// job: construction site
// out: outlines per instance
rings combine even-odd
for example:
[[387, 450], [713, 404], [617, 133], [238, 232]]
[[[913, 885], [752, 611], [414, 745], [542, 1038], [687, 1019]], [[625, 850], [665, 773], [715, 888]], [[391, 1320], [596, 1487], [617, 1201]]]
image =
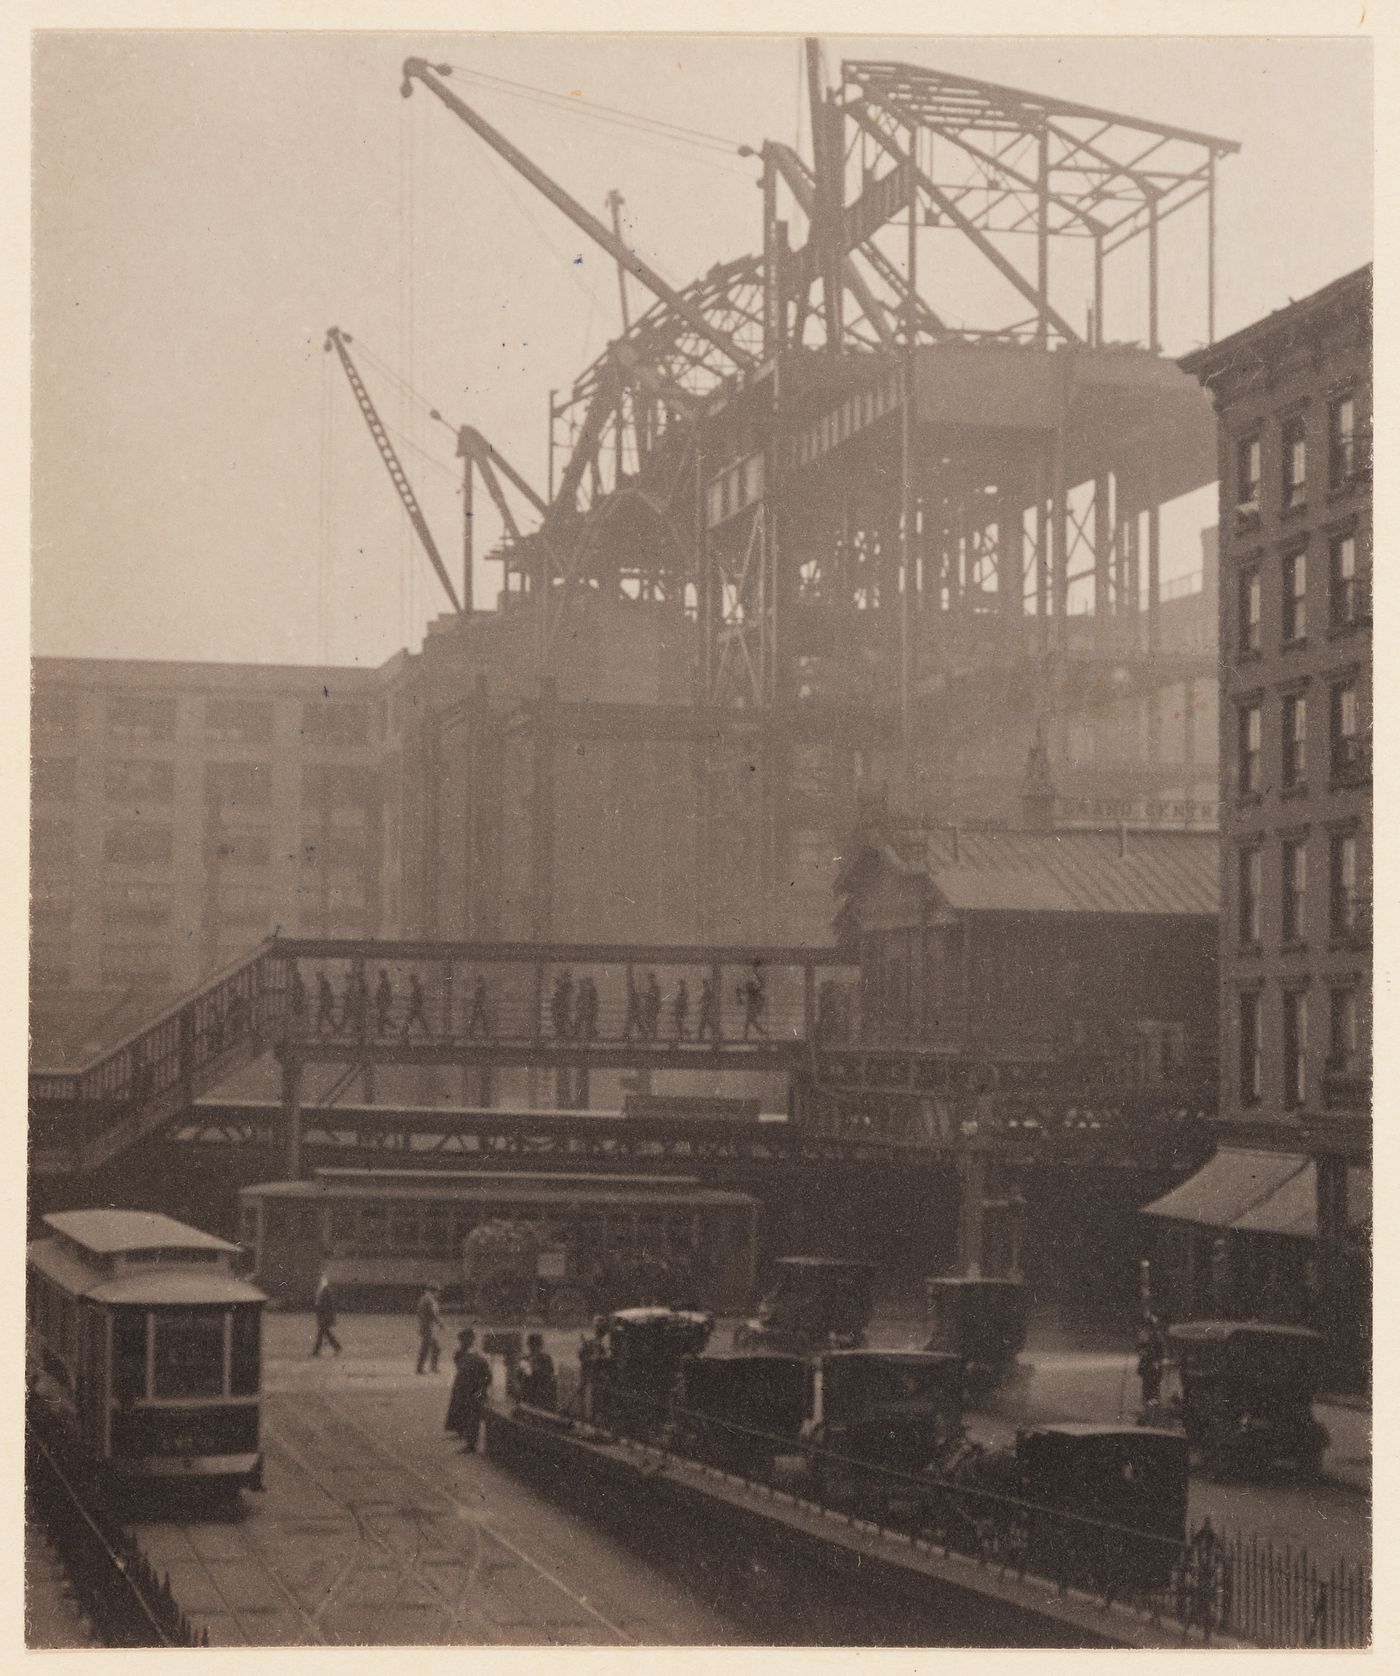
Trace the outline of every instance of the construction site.
[[[829, 942], [838, 859], [864, 801], [877, 797], [936, 824], [1014, 824], [1033, 746], [1062, 825], [1214, 826], [1217, 760], [1215, 555], [1196, 524], [1167, 556], [1163, 509], [1216, 478], [1210, 402], [1160, 351], [1161, 274], [1192, 275], [1205, 336], [1213, 332], [1215, 175], [1231, 141], [898, 63], [844, 62], [829, 86], [816, 42], [807, 47], [813, 157], [773, 141], [750, 153], [762, 187], [754, 248], [674, 290], [619, 235], [574, 199], [458, 94], [448, 67], [408, 60], [402, 93], [436, 101], [463, 141], [490, 148], [618, 265], [624, 329], [550, 406], [549, 483], [538, 491], [475, 427], [462, 427], [463, 553], [434, 539], [359, 366], [351, 331], [327, 336], [450, 607], [396, 669], [387, 754], [401, 758], [398, 861], [385, 894], [385, 931], [467, 938]], [[474, 512], [490, 498], [504, 528], [497, 599], [473, 599]], [[941, 291], [968, 282], [985, 318], [953, 324]]]

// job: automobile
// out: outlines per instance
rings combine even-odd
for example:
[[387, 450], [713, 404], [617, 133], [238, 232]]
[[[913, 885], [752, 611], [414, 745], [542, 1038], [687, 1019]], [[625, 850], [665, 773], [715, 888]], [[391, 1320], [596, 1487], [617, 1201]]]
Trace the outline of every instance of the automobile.
[[1312, 1412], [1326, 1345], [1320, 1334], [1304, 1328], [1253, 1322], [1207, 1320], [1174, 1324], [1167, 1333], [1171, 1362], [1180, 1389], [1174, 1401], [1189, 1445], [1211, 1475], [1261, 1476], [1272, 1468], [1290, 1467], [1306, 1477], [1317, 1475], [1330, 1439]]
[[685, 1453], [746, 1476], [768, 1475], [779, 1453], [801, 1453], [801, 1435], [812, 1406], [813, 1366], [806, 1357], [766, 1352], [722, 1352], [684, 1358], [680, 1365], [678, 1444]]
[[828, 1352], [820, 1358], [820, 1416], [812, 1432], [810, 1464], [815, 1472], [829, 1474], [832, 1464], [854, 1461], [908, 1475], [938, 1470], [947, 1454], [962, 1438], [963, 1367], [960, 1359], [951, 1354], [909, 1350], [872, 1351], [863, 1349]]
[[862, 1347], [873, 1308], [872, 1292], [875, 1264], [866, 1261], [810, 1256], [788, 1256], [775, 1262], [772, 1285], [760, 1304], [757, 1316], [735, 1330], [735, 1350], [767, 1350], [805, 1355], [836, 1348]]
[[1122, 1597], [1163, 1587], [1170, 1583], [1186, 1543], [1189, 1449], [1180, 1432], [1119, 1424], [1061, 1423], [1025, 1428], [1017, 1434], [1016, 1455], [1023, 1504], [1025, 1564], [1029, 1571], [1060, 1582]]
[[1014, 1372], [1018, 1356], [1026, 1341], [1028, 1300], [1024, 1281], [995, 1277], [941, 1276], [926, 1280], [926, 1295], [930, 1333], [926, 1349], [958, 1356], [965, 1365], [969, 1390], [978, 1395], [1006, 1381]]
[[703, 1353], [713, 1331], [713, 1318], [705, 1314], [651, 1306], [618, 1310], [607, 1318], [607, 1355], [596, 1364], [593, 1373], [593, 1420], [604, 1429], [642, 1438], [660, 1437], [671, 1428], [675, 1394], [683, 1359]]

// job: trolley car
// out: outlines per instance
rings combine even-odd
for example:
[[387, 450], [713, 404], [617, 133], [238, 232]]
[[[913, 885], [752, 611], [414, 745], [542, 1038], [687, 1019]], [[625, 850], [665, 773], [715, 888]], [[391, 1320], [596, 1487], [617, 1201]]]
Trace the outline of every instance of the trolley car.
[[[303, 1307], [309, 1303], [322, 1272], [344, 1301], [397, 1306], [430, 1281], [453, 1299], [496, 1319], [538, 1313], [560, 1324], [643, 1302], [674, 1303], [678, 1297], [633, 1295], [644, 1291], [687, 1293], [693, 1306], [721, 1314], [746, 1309], [752, 1301], [756, 1257], [757, 1201], [741, 1192], [700, 1187], [695, 1178], [546, 1172], [327, 1169], [308, 1179], [258, 1184], [241, 1190], [241, 1242], [255, 1254], [254, 1276], [276, 1299]], [[501, 1285], [478, 1288], [465, 1260], [472, 1234], [495, 1223], [520, 1231], [519, 1249], [529, 1253], [528, 1276], [506, 1275]]]
[[211, 1481], [257, 1487], [262, 1479], [259, 1438], [263, 1293], [232, 1273], [237, 1246], [157, 1213], [97, 1208], [44, 1216], [47, 1234], [30, 1243], [27, 1253], [27, 1380], [35, 1396], [50, 1410], [78, 1454], [121, 1479]]

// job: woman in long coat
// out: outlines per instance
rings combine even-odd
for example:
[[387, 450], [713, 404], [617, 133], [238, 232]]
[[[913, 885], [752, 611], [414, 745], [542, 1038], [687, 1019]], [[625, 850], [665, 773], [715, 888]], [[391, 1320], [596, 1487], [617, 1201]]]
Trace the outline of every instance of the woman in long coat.
[[489, 1362], [474, 1348], [475, 1336], [473, 1329], [467, 1328], [460, 1333], [458, 1348], [453, 1358], [456, 1368], [445, 1423], [445, 1431], [459, 1435], [464, 1440], [464, 1453], [476, 1452], [482, 1417], [491, 1391], [491, 1372]]

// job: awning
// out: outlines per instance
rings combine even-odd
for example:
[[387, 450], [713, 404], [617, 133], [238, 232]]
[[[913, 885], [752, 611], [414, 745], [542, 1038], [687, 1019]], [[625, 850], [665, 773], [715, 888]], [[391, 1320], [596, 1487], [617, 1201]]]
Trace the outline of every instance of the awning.
[[[1238, 1231], [1271, 1234], [1308, 1239], [1317, 1239], [1316, 1193], [1317, 1189], [1315, 1164], [1309, 1162], [1268, 1197], [1248, 1210], [1233, 1225]], [[1349, 1231], [1358, 1232], [1368, 1227], [1371, 1219], [1371, 1170], [1364, 1166], [1349, 1166], [1347, 1174], [1347, 1218]]]
[[1201, 1170], [1160, 1199], [1142, 1208], [1144, 1213], [1208, 1227], [1225, 1228], [1240, 1225], [1238, 1220], [1307, 1168], [1307, 1161], [1302, 1155], [1264, 1151], [1223, 1148]]

